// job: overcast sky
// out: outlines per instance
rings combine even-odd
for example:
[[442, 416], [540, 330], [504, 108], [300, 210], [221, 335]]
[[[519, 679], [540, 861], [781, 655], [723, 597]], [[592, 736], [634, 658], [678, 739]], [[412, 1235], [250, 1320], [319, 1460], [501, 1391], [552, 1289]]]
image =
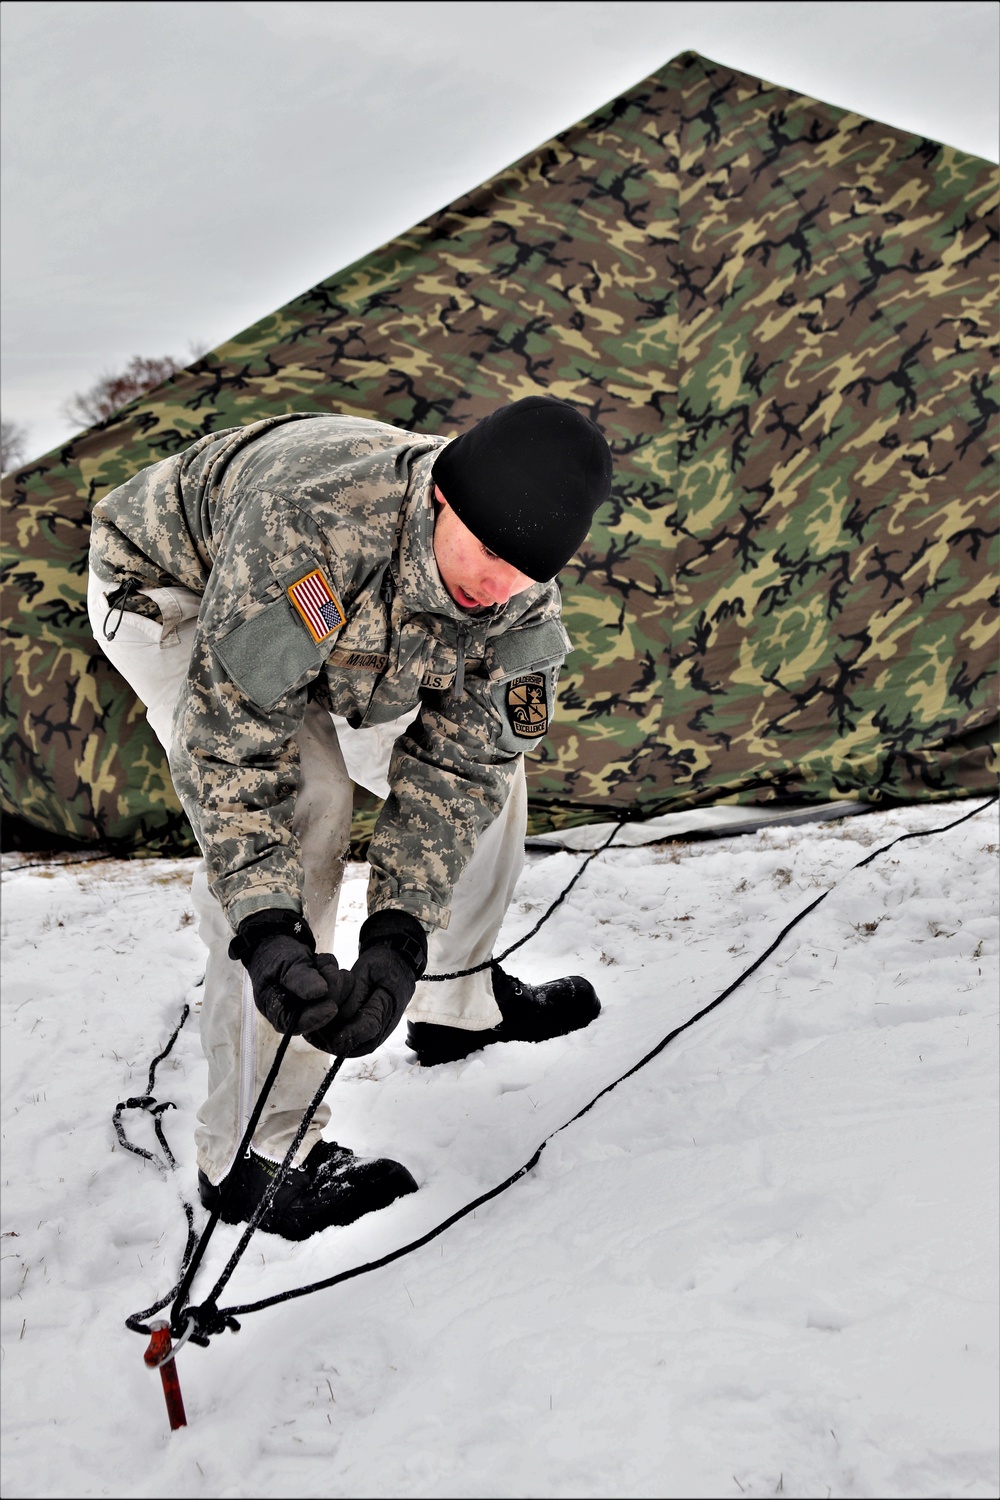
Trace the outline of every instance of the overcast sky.
[[424, 3], [160, 0], [6, 0], [0, 9], [3, 105], [3, 405], [5, 417], [29, 426], [29, 452], [40, 453], [72, 434], [59, 408], [70, 395], [136, 354], [186, 357], [190, 344], [214, 345], [430, 213], [689, 48], [744, 71], [996, 160], [1000, 8], [991, 0], [974, 3], [791, 3], [582, 3], [578, 0]]

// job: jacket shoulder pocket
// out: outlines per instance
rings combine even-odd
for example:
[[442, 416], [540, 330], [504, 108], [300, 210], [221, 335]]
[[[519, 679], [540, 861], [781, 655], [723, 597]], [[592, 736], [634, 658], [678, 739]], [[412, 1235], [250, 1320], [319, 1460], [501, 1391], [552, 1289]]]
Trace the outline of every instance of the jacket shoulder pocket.
[[500, 724], [497, 748], [511, 754], [530, 752], [544, 737], [552, 718], [559, 668], [570, 646], [569, 639], [558, 617], [513, 630], [488, 640], [486, 666], [493, 706]]
[[222, 638], [212, 642], [212, 649], [231, 680], [259, 709], [270, 710], [289, 693], [304, 686], [317, 675], [327, 654], [303, 628], [286, 597], [280, 597], [237, 625]]
[[526, 672], [547, 668], [561, 663], [570, 647], [569, 639], [559, 618], [550, 618], [539, 623], [510, 631], [490, 639], [487, 645], [486, 668], [492, 682], [501, 682]]

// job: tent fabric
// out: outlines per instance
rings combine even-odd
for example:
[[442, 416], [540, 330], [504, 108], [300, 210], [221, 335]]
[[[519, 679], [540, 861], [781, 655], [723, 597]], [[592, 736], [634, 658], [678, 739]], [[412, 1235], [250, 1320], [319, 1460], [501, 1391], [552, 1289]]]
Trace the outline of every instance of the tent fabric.
[[609, 822], [593, 822], [551, 832], [529, 835], [525, 845], [536, 850], [568, 849], [581, 852], [599, 849], [612, 839], [618, 848], [697, 838], [715, 838], [761, 831], [773, 826], [788, 827], [804, 823], [840, 821], [847, 816], [873, 811], [871, 803], [842, 800], [791, 807], [786, 802], [776, 806], [742, 806], [719, 803], [656, 816], [647, 819]]
[[573, 650], [560, 681], [558, 719], [528, 771], [534, 832], [630, 814], [642, 819], [700, 805], [959, 796], [991, 785], [996, 765], [996, 457], [989, 444], [994, 391], [997, 174], [987, 162], [818, 102], [688, 53], [471, 193], [251, 327], [122, 412], [8, 478], [2, 796], [4, 809], [42, 830], [123, 847], [182, 847], [189, 835], [141, 708], [89, 640], [83, 596], [90, 506], [112, 486], [205, 433], [289, 411], [348, 411], [424, 431], [460, 433], [500, 402], [540, 392], [568, 401], [602, 425], [616, 457], [614, 499], [560, 579]]

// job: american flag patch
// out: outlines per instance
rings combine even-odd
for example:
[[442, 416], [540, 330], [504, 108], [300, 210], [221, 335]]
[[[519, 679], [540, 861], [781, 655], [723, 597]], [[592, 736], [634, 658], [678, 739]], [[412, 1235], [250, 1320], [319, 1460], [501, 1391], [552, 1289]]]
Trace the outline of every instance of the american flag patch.
[[314, 641], [318, 644], [340, 629], [346, 619], [338, 601], [331, 591], [321, 570], [315, 569], [288, 587], [287, 592], [292, 604], [302, 618]]

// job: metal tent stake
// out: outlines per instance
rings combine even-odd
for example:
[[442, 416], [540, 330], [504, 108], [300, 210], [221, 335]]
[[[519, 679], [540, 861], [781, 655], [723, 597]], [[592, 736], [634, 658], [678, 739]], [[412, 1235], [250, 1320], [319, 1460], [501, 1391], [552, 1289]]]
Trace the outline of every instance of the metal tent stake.
[[146, 1366], [159, 1369], [171, 1431], [187, 1425], [177, 1369], [173, 1355], [169, 1323], [159, 1320], [150, 1326], [151, 1338], [144, 1355]]

